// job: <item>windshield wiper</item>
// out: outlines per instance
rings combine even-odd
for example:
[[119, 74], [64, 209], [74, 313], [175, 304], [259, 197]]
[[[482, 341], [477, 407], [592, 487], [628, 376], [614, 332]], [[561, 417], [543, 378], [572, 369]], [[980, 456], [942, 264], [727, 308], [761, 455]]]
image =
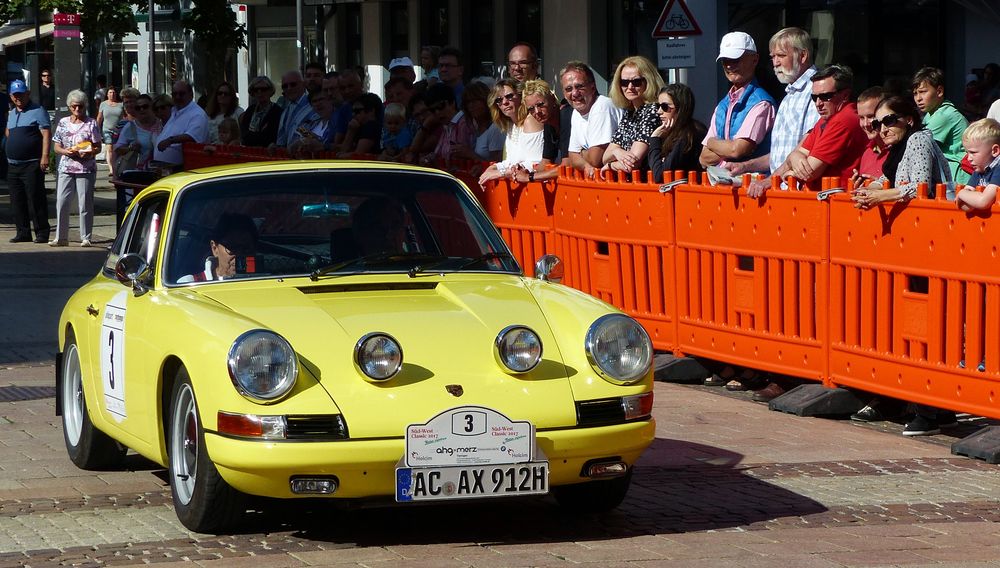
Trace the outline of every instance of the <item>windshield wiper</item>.
[[516, 260], [509, 252], [503, 251], [495, 251], [493, 252], [486, 253], [476, 258], [467, 261], [457, 267], [456, 270], [461, 270], [477, 264], [493, 260], [507, 259]]
[[[321, 277], [341, 270], [345, 268], [356, 264], [367, 265], [374, 263], [387, 262], [398, 262], [406, 260], [411, 261], [415, 259], [422, 261], [439, 261], [445, 258], [440, 255], [432, 255], [421, 253], [380, 252], [359, 257], [328, 265], [314, 270], [309, 276], [311, 280], [316, 281]], [[408, 272], [419, 270], [419, 265], [415, 265]]]

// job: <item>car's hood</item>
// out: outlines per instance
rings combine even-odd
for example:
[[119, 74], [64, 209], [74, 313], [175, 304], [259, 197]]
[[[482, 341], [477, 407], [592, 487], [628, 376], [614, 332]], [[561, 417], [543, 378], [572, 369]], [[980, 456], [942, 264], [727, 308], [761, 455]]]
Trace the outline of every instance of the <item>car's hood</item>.
[[[219, 288], [204, 292], [219, 302], [277, 332], [290, 341], [304, 365], [329, 392], [347, 420], [351, 438], [401, 436], [407, 424], [422, 423], [448, 407], [479, 405], [493, 408], [516, 420], [531, 420], [538, 428], [574, 425], [577, 419], [566, 368], [549, 325], [534, 299], [519, 277], [484, 275], [456, 275], [410, 278], [394, 276], [390, 279], [338, 280], [297, 287]], [[401, 344], [405, 364], [397, 376], [381, 384], [367, 381], [353, 363], [353, 350], [359, 339], [371, 332], [386, 332]], [[540, 336], [543, 346], [543, 362], [524, 376], [507, 374], [494, 359], [494, 342], [501, 330], [513, 324], [528, 326]]]

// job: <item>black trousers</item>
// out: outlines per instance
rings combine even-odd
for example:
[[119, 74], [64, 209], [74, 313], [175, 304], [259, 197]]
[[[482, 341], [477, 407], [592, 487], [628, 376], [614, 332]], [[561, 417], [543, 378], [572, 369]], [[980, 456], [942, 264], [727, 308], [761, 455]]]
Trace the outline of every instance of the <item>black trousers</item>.
[[40, 169], [38, 160], [24, 164], [8, 164], [7, 178], [10, 195], [10, 199], [17, 237], [31, 237], [31, 228], [30, 223], [34, 225], [36, 239], [49, 240], [50, 229], [46, 193], [44, 185], [44, 172]]

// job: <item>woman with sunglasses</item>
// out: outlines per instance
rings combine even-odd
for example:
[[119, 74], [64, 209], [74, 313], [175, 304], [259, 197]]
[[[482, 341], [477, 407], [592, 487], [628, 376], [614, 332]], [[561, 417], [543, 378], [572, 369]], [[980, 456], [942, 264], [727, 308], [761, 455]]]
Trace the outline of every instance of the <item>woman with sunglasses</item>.
[[691, 89], [683, 84], [675, 83], [663, 87], [658, 94], [657, 105], [660, 123], [648, 138], [648, 165], [653, 174], [653, 182], [660, 183], [664, 182], [663, 173], [676, 170], [691, 171], [701, 171], [699, 159], [702, 148], [701, 142], [707, 134], [707, 126], [694, 119], [695, 100]]
[[162, 130], [162, 123], [152, 110], [152, 100], [149, 95], [140, 94], [131, 106], [134, 113], [134, 119], [124, 126], [114, 146], [114, 153], [116, 157], [119, 173], [133, 169], [146, 170], [152, 158], [155, 140]]
[[96, 154], [101, 150], [102, 136], [95, 120], [87, 116], [87, 95], [79, 90], [74, 90], [67, 94], [66, 103], [71, 115], [60, 119], [52, 139], [54, 152], [61, 156], [58, 167], [56, 214], [56, 238], [48, 242], [48, 246], [59, 247], [68, 246], [69, 224], [69, 208], [74, 198], [77, 198], [80, 220], [81, 247], [91, 247], [91, 233], [93, 225], [94, 208], [93, 201], [97, 169]]
[[227, 118], [239, 119], [245, 110], [238, 105], [235, 89], [230, 83], [224, 81], [218, 85], [213, 95], [208, 101], [205, 109], [209, 119], [207, 144], [219, 144], [218, 128], [220, 123]]
[[558, 174], [558, 168], [550, 167], [555, 161], [559, 152], [559, 132], [558, 128], [559, 116], [558, 105], [548, 83], [542, 80], [536, 79], [525, 82], [522, 94], [522, 105], [526, 108], [527, 116], [533, 118], [543, 126], [543, 132], [541, 160], [535, 162], [533, 169], [522, 165], [515, 168], [514, 179], [520, 183], [527, 183], [531, 181], [543, 181], [556, 178]]
[[856, 172], [852, 179], [855, 190], [852, 197], [856, 207], [866, 209], [883, 202], [906, 201], [915, 197], [918, 184], [928, 183], [929, 195], [933, 197], [936, 185], [942, 183], [949, 184], [948, 199], [954, 199], [953, 181], [947, 161], [929, 130], [924, 127], [920, 113], [912, 97], [892, 96], [884, 99], [878, 104], [872, 126], [878, 132], [888, 150], [888, 155], [883, 165], [883, 175], [866, 187], [862, 187], [863, 179]]
[[[491, 97], [493, 103], [490, 110], [495, 124], [507, 135], [504, 147], [506, 159], [492, 165], [484, 171], [479, 180], [480, 185], [484, 186], [488, 181], [503, 178], [514, 178], [519, 168], [526, 169], [533, 180], [535, 167], [543, 158], [544, 136], [544, 124], [528, 113], [526, 105], [522, 104], [522, 85], [512, 78], [506, 78], [499, 81], [494, 88]], [[533, 89], [537, 89], [537, 81], [530, 81]]]
[[249, 82], [249, 91], [252, 102], [247, 109], [239, 118], [241, 137], [243, 146], [266, 147], [277, 141], [278, 128], [282, 111], [280, 107], [271, 100], [275, 92], [275, 86], [267, 76], [258, 76]]
[[173, 106], [173, 102], [171, 96], [167, 94], [158, 94], [153, 99], [153, 111], [157, 118], [161, 120], [161, 124], [165, 125], [170, 117]]
[[610, 170], [628, 172], [635, 170], [644, 171], [647, 165], [646, 156], [648, 149], [647, 139], [661, 122], [657, 114], [657, 94], [663, 86], [659, 73], [653, 63], [643, 56], [632, 56], [623, 60], [616, 69], [612, 82], [611, 97], [616, 106], [626, 109], [604, 154], [602, 171]]

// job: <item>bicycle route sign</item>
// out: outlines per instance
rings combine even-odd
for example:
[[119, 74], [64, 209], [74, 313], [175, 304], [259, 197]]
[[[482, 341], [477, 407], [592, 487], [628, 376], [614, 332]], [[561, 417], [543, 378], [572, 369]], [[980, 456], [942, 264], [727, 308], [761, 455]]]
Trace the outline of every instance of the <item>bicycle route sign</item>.
[[652, 37], [658, 39], [674, 37], [702, 35], [702, 31], [684, 0], [668, 0], [652, 32]]

